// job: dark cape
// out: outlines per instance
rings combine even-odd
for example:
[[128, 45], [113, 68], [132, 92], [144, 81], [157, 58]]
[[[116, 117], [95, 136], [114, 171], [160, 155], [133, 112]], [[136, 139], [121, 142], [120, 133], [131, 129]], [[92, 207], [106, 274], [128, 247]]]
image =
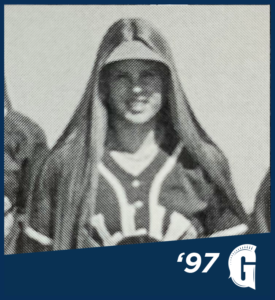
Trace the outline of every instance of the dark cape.
[[[169, 70], [170, 78], [167, 90], [167, 104], [162, 110], [162, 119], [165, 123], [167, 144], [176, 139], [183, 141], [185, 152], [189, 158], [190, 164], [194, 164], [204, 172], [206, 180], [212, 183], [220, 196], [218, 203], [210, 204], [215, 212], [215, 219], [219, 218], [222, 210], [226, 207], [239, 219], [240, 223], [247, 223], [247, 217], [233, 187], [228, 162], [221, 150], [215, 144], [201, 127], [192, 110], [179, 80], [169, 46], [160, 33], [144, 20], [138, 19], [122, 19], [110, 27], [99, 48], [94, 66], [84, 94], [80, 103], [67, 127], [48, 157], [36, 183], [33, 198], [33, 202], [29, 209], [28, 226], [37, 232], [52, 239], [53, 245], [46, 247], [33, 246], [30, 240], [27, 241], [28, 251], [36, 251], [59, 250], [93, 247], [93, 244], [84, 226], [94, 214], [96, 194], [99, 176], [97, 166], [103, 155], [108, 125], [108, 110], [102, 100], [102, 92], [100, 84], [100, 75], [105, 62], [114, 49], [124, 41], [135, 40], [141, 41], [152, 50], [156, 52], [164, 59]], [[207, 197], [201, 201], [210, 201]]]
[[258, 233], [267, 233], [271, 231], [271, 182], [270, 169], [269, 169], [261, 184], [256, 196], [254, 210], [251, 216], [250, 225], [250, 232], [255, 234]]
[[[27, 117], [13, 110], [7, 91], [6, 82], [4, 84], [4, 98], [6, 111], [6, 115], [4, 121], [4, 151], [5, 155], [4, 170], [4, 188], [5, 194], [11, 202], [14, 208], [15, 219], [18, 220], [24, 213], [28, 202], [30, 198], [35, 176], [36, 176], [44, 158], [48, 155], [48, 150], [46, 137], [42, 129], [35, 123]], [[15, 245], [19, 230], [17, 220], [9, 236], [5, 240], [5, 253], [10, 254], [17, 252]]]

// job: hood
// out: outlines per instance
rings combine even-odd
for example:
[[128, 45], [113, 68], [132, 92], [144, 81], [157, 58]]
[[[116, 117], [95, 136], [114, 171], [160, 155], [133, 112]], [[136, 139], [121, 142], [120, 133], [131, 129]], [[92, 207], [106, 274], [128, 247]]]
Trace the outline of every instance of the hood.
[[[137, 41], [141, 42], [158, 56], [169, 69], [170, 78], [167, 96], [168, 100], [168, 106], [165, 112], [172, 129], [177, 135], [192, 158], [196, 161], [223, 193], [238, 216], [242, 221], [246, 219], [243, 209], [237, 198], [232, 182], [227, 160], [222, 152], [202, 128], [195, 116], [191, 108], [186, 95], [181, 85], [170, 49], [164, 37], [146, 21], [141, 19], [122, 19], [113, 24], [104, 37], [98, 50], [96, 60], [89, 80], [81, 101], [66, 129], [51, 152], [51, 157], [66, 148], [66, 152], [74, 153], [72, 162], [72, 155], [63, 155], [63, 160], [70, 159], [71, 172], [70, 177], [70, 185], [74, 187], [70, 189], [70, 196], [66, 198], [67, 204], [71, 206], [70, 210], [78, 211], [82, 210], [84, 216], [93, 215], [94, 203], [91, 199], [95, 199], [98, 179], [97, 165], [103, 154], [108, 122], [108, 114], [101, 98], [100, 87], [100, 72], [110, 57], [121, 44], [127, 41]], [[68, 248], [64, 240], [66, 229], [59, 228], [56, 249]], [[85, 217], [79, 221], [71, 219], [71, 228], [75, 228], [74, 222], [78, 222], [78, 227]]]

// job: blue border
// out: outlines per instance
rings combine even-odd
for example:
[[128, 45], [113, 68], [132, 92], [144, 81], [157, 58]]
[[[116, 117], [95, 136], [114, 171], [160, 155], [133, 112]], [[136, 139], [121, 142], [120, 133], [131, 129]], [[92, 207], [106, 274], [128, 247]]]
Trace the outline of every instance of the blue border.
[[259, 1], [226, 1], [222, 2], [218, 1], [192, 1], [185, 3], [182, 1], [173, 1], [169, 2], [165, 1], [129, 1], [131, 2], [125, 1], [88, 1], [80, 1], [76, 3], [75, 1], [51, 1], [41, 1], [40, 2], [34, 1], [4, 1], [4, 4], [15, 5], [19, 4], [28, 5], [32, 4], [33, 5], [139, 5], [158, 4], [169, 5], [173, 4], [206, 5], [270, 5], [270, 1], [263, 1], [259, 3]]
[[[134, 245], [104, 249], [81, 250], [75, 251], [69, 251], [54, 253], [23, 255], [8, 257], [1, 256], [1, 265], [0, 290], [5, 299], [11, 297], [4, 294], [4, 289], [8, 286], [8, 292], [16, 297], [29, 298], [32, 290], [37, 292], [35, 298], [52, 297], [48, 291], [52, 291], [59, 299], [65, 294], [64, 298], [82, 298], [84, 288], [90, 292], [88, 298], [93, 299], [98, 295], [103, 295], [111, 287], [118, 291], [128, 288], [125, 286], [115, 287], [116, 278], [120, 277], [128, 286], [134, 286], [131, 281], [131, 276], [137, 280], [136, 289], [132, 289], [128, 295], [133, 299], [141, 287], [150, 286], [142, 280], [152, 280], [152, 285], [159, 286], [159, 290], [165, 290], [165, 281], [161, 279], [161, 274], [167, 278], [166, 284], [171, 284], [171, 297], [166, 293], [165, 298], [173, 298], [182, 289], [182, 295], [176, 298], [186, 298], [184, 290], [188, 290], [191, 284], [197, 294], [201, 288], [201, 299], [213, 298], [207, 289], [206, 284], [211, 285], [213, 280], [218, 280], [217, 274], [228, 273], [228, 268], [217, 264], [205, 278], [201, 277], [201, 273], [191, 279], [185, 276], [179, 266], [173, 262], [184, 247], [186, 253], [192, 251], [201, 253], [199, 249], [208, 249], [208, 251], [225, 253], [226, 260], [234, 247], [247, 242], [257, 245], [257, 274], [261, 274], [261, 278], [257, 278], [257, 285], [259, 281], [267, 290], [270, 283], [275, 283], [274, 269], [274, 258], [270, 260], [272, 251], [274, 252], [274, 228], [271, 234], [266, 234], [192, 241], [187, 242], [174, 242], [146, 245]], [[5, 4], [91, 4], [167, 4], [167, 1], [142, 1], [131, 3], [123, 1], [81, 1], [77, 3], [70, 1], [44, 1], [40, 3], [36, 1], [4, 1]], [[267, 298], [274, 297], [274, 287], [271, 295], [267, 296], [268, 290], [255, 293], [251, 290], [236, 287], [231, 280], [227, 280], [226, 285], [230, 284], [230, 289], [223, 291], [227, 294], [220, 294], [219, 298], [236, 298], [245, 296]], [[271, 2], [244, 1], [240, 2], [216, 2], [190, 1], [189, 4], [216, 4], [220, 5], [245, 4], [263, 5]], [[93, 260], [94, 265], [101, 269], [96, 276], [91, 274], [88, 261]], [[109, 272], [113, 272], [113, 282], [102, 284], [102, 280], [93, 285], [92, 281], [96, 282], [97, 277], [112, 279]], [[2, 6], [3, 26], [2, 50], [4, 55], [4, 6]], [[140, 274], [133, 272], [122, 274], [121, 270], [131, 270], [130, 265], [134, 265], [131, 269], [138, 270]], [[217, 289], [225, 287], [223, 282], [212, 286]], [[154, 299], [153, 292], [149, 289], [147, 295]], [[173, 1], [168, 4], [185, 4], [180, 1]], [[95, 251], [100, 259], [96, 260], [92, 257]], [[118, 258], [125, 261], [125, 265], [117, 262]], [[146, 273], [154, 274], [153, 278], [146, 277]], [[161, 293], [157, 292], [157, 298], [162, 300]], [[1, 222], [1, 231], [3, 237], [3, 222]], [[4, 59], [2, 59], [2, 70], [4, 70]], [[271, 118], [271, 129], [275, 125]], [[2, 96], [4, 93], [3, 84], [1, 86]], [[4, 138], [4, 130], [2, 130], [2, 141]], [[271, 100], [271, 109], [275, 104]], [[272, 217], [274, 214], [274, 207], [272, 206]], [[3, 182], [3, 176], [1, 187], [4, 191]], [[2, 159], [2, 171], [4, 168], [4, 164]], [[139, 258], [143, 252], [144, 258]], [[266, 293], [264, 297], [259, 294]], [[89, 266], [82, 265], [86, 262]], [[60, 286], [64, 287], [63, 293]], [[271, 20], [271, 32], [272, 30], [272, 18]], [[145, 269], [149, 265], [151, 269]], [[156, 278], [160, 282], [154, 282]], [[101, 290], [97, 290], [100, 284]], [[202, 286], [206, 288], [204, 293]], [[60, 270], [61, 265], [64, 272]], [[2, 116], [4, 115], [2, 106]], [[78, 251], [82, 251], [80, 256]], [[129, 253], [133, 254], [129, 258]], [[146, 258], [150, 254], [150, 259]], [[177, 289], [179, 284], [181, 289]], [[194, 284], [197, 279], [198, 283]], [[143, 264], [143, 268], [139, 267]], [[2, 119], [3, 129], [4, 124]]]

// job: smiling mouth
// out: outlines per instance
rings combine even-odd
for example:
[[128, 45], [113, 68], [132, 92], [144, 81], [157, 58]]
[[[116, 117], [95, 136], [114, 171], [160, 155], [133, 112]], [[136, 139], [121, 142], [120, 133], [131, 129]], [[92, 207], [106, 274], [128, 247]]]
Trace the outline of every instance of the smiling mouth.
[[146, 107], [147, 103], [148, 105], [148, 100], [144, 99], [133, 99], [135, 100], [131, 100], [127, 103], [128, 109], [134, 113], [139, 113], [143, 112]]

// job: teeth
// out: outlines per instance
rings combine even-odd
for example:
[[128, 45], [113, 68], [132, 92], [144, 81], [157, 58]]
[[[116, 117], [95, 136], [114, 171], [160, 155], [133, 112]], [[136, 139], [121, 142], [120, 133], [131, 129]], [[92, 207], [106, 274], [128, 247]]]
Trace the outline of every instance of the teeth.
[[139, 102], [141, 101], [137, 102], [131, 103], [131, 108], [135, 110], [140, 110], [144, 107], [145, 103], [146, 102]]
[[141, 112], [145, 107], [148, 102], [146, 97], [138, 97], [140, 98], [130, 100], [128, 103], [128, 106], [130, 110], [137, 112]]

